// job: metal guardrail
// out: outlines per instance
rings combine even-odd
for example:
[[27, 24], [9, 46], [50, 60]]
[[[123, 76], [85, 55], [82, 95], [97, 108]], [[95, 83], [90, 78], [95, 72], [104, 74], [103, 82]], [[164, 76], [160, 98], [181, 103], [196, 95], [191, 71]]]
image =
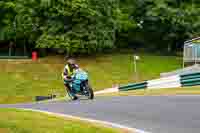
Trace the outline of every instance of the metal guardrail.
[[190, 43], [197, 40], [200, 40], [200, 37], [196, 37], [198, 38], [194, 38], [190, 40], [184, 42], [186, 45], [186, 43]]
[[187, 77], [191, 76], [200, 75], [200, 72], [193, 72], [195, 73], [183, 74], [179, 76], [181, 77]]
[[200, 72], [195, 72], [197, 73], [192, 73], [188, 74], [180, 75], [180, 81], [182, 86], [195, 86], [200, 85]]
[[192, 75], [184, 77], [181, 77], [181, 80], [191, 79], [200, 78], [200, 74], [198, 75]]
[[196, 72], [194, 73], [190, 73], [177, 76], [173, 76], [165, 78], [158, 79], [146, 81], [139, 83], [135, 83], [122, 86], [119, 87], [119, 90], [122, 91], [127, 91], [132, 90], [143, 89], [148, 88], [146, 89], [167, 88], [172, 88], [184, 86], [193, 86], [200, 85], [200, 72]]
[[138, 83], [128, 84], [130, 85], [120, 86], [119, 89], [121, 91], [125, 91], [132, 90], [143, 89], [147, 88], [147, 82], [146, 81], [144, 82]]
[[29, 59], [31, 57], [27, 56], [0, 56], [0, 59]]

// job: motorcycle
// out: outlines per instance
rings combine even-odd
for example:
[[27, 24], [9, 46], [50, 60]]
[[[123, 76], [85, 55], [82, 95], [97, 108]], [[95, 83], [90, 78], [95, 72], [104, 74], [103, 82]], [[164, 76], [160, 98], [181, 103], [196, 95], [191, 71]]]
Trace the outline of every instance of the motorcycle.
[[89, 84], [88, 79], [88, 75], [86, 71], [85, 73], [85, 71], [81, 69], [77, 69], [74, 74], [73, 73], [72, 79], [70, 83], [70, 88], [72, 89], [68, 90], [67, 91], [67, 92], [69, 96], [72, 100], [76, 100], [79, 96], [84, 96], [88, 98], [89, 99], [93, 99], [94, 97], [94, 95], [93, 90]]

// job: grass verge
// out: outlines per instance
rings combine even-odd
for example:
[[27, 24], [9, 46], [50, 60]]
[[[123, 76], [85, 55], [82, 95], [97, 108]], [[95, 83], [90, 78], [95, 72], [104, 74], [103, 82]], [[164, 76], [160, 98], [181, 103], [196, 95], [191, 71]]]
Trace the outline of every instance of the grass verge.
[[[16, 60], [11, 61], [5, 60], [0, 60], [0, 82], [1, 80], [0, 89], [0, 103], [12, 103], [27, 102], [34, 101], [34, 97], [38, 95], [48, 95], [54, 93], [61, 94], [59, 95], [64, 97], [65, 93], [61, 76], [61, 73], [65, 64], [62, 56], [47, 56], [49, 57], [42, 58], [35, 62], [30, 61], [26, 60], [22, 61]], [[139, 54], [141, 60], [137, 64], [137, 68], [138, 72], [136, 75], [134, 72], [133, 57], [133, 53], [128, 52], [124, 53], [103, 54], [99, 55], [90, 57], [81, 57], [77, 58], [78, 64], [89, 73], [90, 79], [89, 79], [95, 92], [96, 91], [106, 88], [110, 88], [115, 84], [124, 84], [146, 80], [159, 77], [160, 73], [170, 71], [181, 67], [181, 58], [172, 56], [158, 56], [147, 54]]]
[[125, 133], [125, 131], [110, 128], [102, 126], [92, 123], [93, 124], [74, 120], [48, 115], [43, 113], [39, 113], [30, 111], [25, 111], [14, 109], [0, 109], [0, 132], [3, 133]]

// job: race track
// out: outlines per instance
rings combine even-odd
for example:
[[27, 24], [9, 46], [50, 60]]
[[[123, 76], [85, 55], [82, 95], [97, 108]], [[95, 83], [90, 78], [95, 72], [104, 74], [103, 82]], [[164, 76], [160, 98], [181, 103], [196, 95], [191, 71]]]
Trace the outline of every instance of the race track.
[[119, 124], [133, 128], [141, 129], [148, 132], [155, 133], [200, 133], [200, 96], [129, 96], [123, 97], [98, 97], [94, 100], [64, 101], [57, 101], [46, 103], [33, 103], [27, 104], [5, 105], [0, 105], [1, 108], [23, 108], [34, 109], [64, 114], [93, 119], [105, 121]]

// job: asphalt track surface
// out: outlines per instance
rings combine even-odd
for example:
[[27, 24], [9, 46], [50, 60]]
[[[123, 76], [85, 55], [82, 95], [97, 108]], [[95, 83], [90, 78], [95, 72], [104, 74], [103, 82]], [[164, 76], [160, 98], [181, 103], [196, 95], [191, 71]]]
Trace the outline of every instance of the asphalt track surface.
[[5, 105], [0, 105], [1, 108], [21, 108], [34, 109], [51, 112], [64, 114], [93, 119], [105, 121], [123, 125], [128, 127], [133, 128], [141, 129], [147, 132], [156, 133], [200, 133], [200, 96], [129, 96], [123, 97], [98, 97], [93, 100], [63, 101], [57, 101], [46, 103], [33, 103], [27, 104]]

